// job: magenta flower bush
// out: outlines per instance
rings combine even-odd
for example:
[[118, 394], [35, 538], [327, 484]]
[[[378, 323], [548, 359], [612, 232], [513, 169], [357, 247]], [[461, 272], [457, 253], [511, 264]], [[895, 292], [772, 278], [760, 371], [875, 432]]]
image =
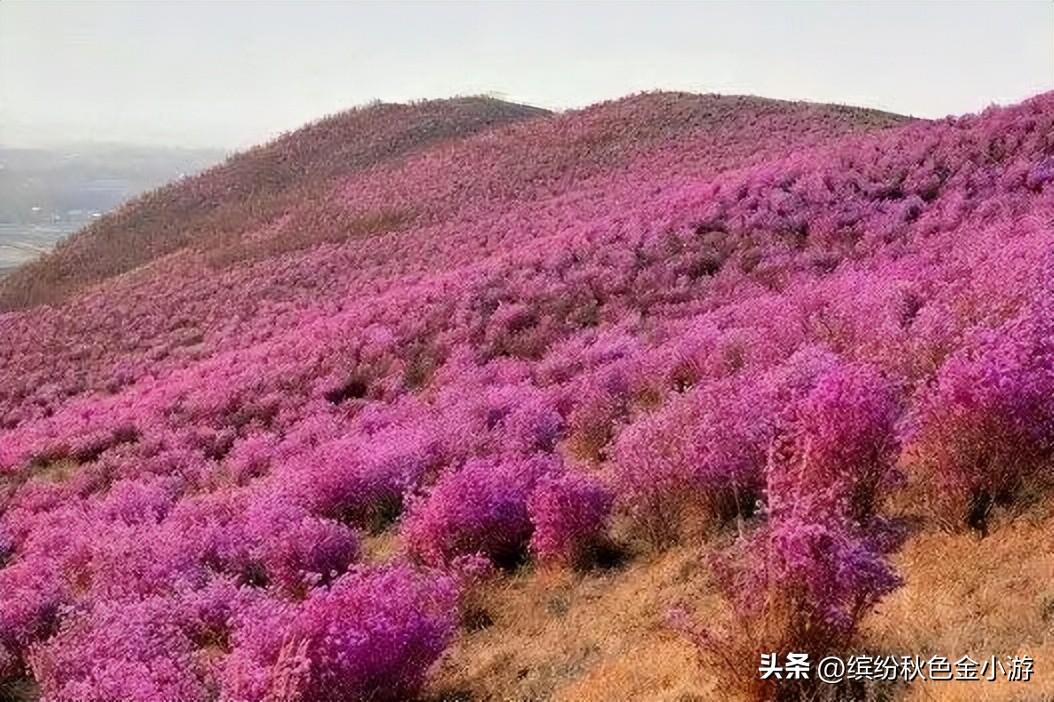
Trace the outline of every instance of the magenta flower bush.
[[160, 522], [178, 499], [178, 488], [169, 481], [159, 481], [145, 482], [125, 480], [111, 485], [98, 510], [100, 517], [113, 521], [120, 521], [130, 525], [144, 523], [148, 524]]
[[4, 667], [0, 671], [0, 679], [14, 675], [21, 670], [30, 646], [53, 633], [59, 622], [61, 608], [70, 600], [69, 588], [57, 566], [45, 571], [38, 568], [31, 561], [20, 564], [12, 564], [0, 571], [0, 585], [6, 594], [0, 601], [0, 642], [4, 655]]
[[244, 531], [249, 550], [242, 572], [243, 577], [256, 585], [273, 586], [287, 593], [302, 594], [312, 587], [330, 582], [343, 573], [358, 559], [360, 549], [358, 536], [352, 529], [338, 522], [312, 516], [296, 505], [286, 502], [269, 501], [255, 504], [249, 508]]
[[426, 433], [389, 427], [372, 435], [354, 435], [327, 442], [291, 461], [273, 477], [275, 483], [288, 499], [304, 506], [316, 515], [366, 528], [379, 529], [394, 519], [401, 511], [404, 497], [415, 489], [427, 475], [438, 470], [443, 458], [441, 445]]
[[807, 507], [803, 510], [772, 518], [761, 530], [720, 557], [715, 564], [722, 590], [731, 603], [732, 621], [728, 629], [713, 629], [703, 635], [709, 646], [728, 646], [730, 650], [752, 645], [762, 651], [786, 649], [814, 653], [843, 650], [854, 641], [861, 619], [882, 599], [902, 583], [889, 564], [881, 544], [847, 520], [824, 513], [810, 514]]
[[743, 659], [758, 659], [762, 653], [782, 650], [808, 653], [810, 658], [844, 651], [854, 644], [861, 620], [879, 601], [901, 585], [882, 548], [852, 524], [826, 513], [808, 514], [808, 508], [776, 517], [748, 539], [740, 542], [712, 562], [720, 590], [730, 605], [724, 621], [702, 623], [692, 617], [684, 607], [669, 612], [669, 624], [691, 641], [711, 671], [726, 687], [740, 691], [752, 699], [805, 698], [818, 693], [816, 679], [797, 681], [760, 680], [755, 669], [744, 671], [740, 663]]
[[227, 665], [224, 698], [246, 702], [275, 699], [332, 702], [347, 700], [410, 700], [421, 687], [429, 667], [438, 660], [451, 639], [456, 623], [457, 588], [450, 579], [440, 575], [417, 572], [406, 566], [395, 566], [384, 569], [353, 571], [334, 582], [332, 587], [315, 591], [293, 617], [280, 611], [261, 622], [249, 624], [241, 636], [247, 637]]
[[[728, 682], [760, 700], [778, 694], [773, 682], [762, 681], [729, 662], [771, 651], [800, 651], [815, 656], [847, 650], [854, 642], [862, 618], [902, 583], [888, 561], [888, 552], [896, 543], [895, 527], [878, 513], [884, 499], [900, 482], [895, 468], [898, 407], [895, 390], [872, 368], [840, 362], [824, 356], [804, 356], [787, 364], [793, 372], [779, 374], [790, 388], [765, 469], [764, 521], [712, 560], [718, 584], [730, 607], [728, 620], [702, 626], [683, 610], [673, 612], [672, 624], [691, 638], [701, 654]], [[810, 683], [804, 682], [781, 688], [779, 694], [815, 694], [807, 689], [791, 692], [797, 684], [806, 689]]]
[[530, 544], [531, 551], [542, 561], [575, 566], [587, 566], [596, 560], [599, 550], [606, 547], [608, 521], [613, 502], [612, 492], [597, 479], [589, 475], [576, 472], [568, 472], [558, 476], [548, 476], [541, 478], [528, 500], [528, 512], [533, 529]]
[[402, 530], [408, 551], [416, 558], [431, 565], [445, 565], [460, 556], [482, 554], [503, 567], [514, 565], [525, 558], [532, 533], [528, 502], [540, 479], [562, 470], [559, 461], [551, 457], [539, 455], [525, 458], [510, 456], [493, 459], [474, 460], [441, 478], [427, 497], [421, 497], [412, 505]]
[[953, 354], [942, 366], [932, 389], [927, 389], [918, 406], [909, 446], [917, 466], [931, 481], [934, 509], [948, 517], [950, 523], [960, 522], [984, 531], [993, 506], [1011, 503], [1025, 483], [1046, 465], [1054, 450], [1054, 359], [1048, 302], [1033, 309], [994, 332], [982, 334], [973, 345]]
[[243, 484], [253, 479], [266, 475], [272, 467], [274, 456], [278, 442], [272, 437], [262, 434], [248, 436], [233, 446], [227, 457], [227, 464], [232, 480], [239, 484]]
[[[877, 546], [862, 535], [854, 534], [852, 526], [796, 515], [774, 521], [766, 550], [769, 582], [766, 587], [778, 589], [784, 596], [794, 593], [790, 607], [802, 607], [794, 615], [798, 620], [791, 627], [807, 626], [807, 639], [788, 643], [816, 652], [826, 649], [837, 650], [851, 642], [861, 619], [880, 600], [902, 584]], [[751, 590], [757, 593], [760, 584]]]
[[900, 411], [895, 388], [872, 368], [860, 365], [839, 364], [822, 373], [805, 396], [787, 410], [791, 427], [768, 458], [768, 509], [794, 509], [799, 502], [815, 501], [832, 513], [842, 515], [862, 525], [868, 525], [881, 507], [880, 500], [901, 482], [902, 477], [894, 465], [898, 454], [897, 427]]
[[46, 699], [81, 700], [88, 702], [149, 702], [159, 700], [184, 700], [202, 702], [209, 699], [207, 667], [203, 661], [196, 660], [193, 642], [181, 626], [181, 613], [167, 600], [156, 598], [134, 603], [125, 602], [98, 606], [89, 611], [73, 617], [47, 644], [30, 655], [31, 668], [36, 679], [42, 681], [42, 694]]
[[607, 457], [609, 444], [618, 432], [619, 426], [626, 413], [626, 400], [618, 392], [601, 386], [585, 389], [569, 416], [569, 431], [572, 449], [575, 455], [588, 460], [601, 460]]
[[620, 503], [644, 529], [650, 541], [658, 547], [678, 538], [683, 522], [693, 510], [708, 521], [719, 523], [751, 515], [762, 496], [763, 473], [769, 445], [773, 439], [777, 420], [777, 406], [766, 378], [754, 380], [723, 380], [695, 389], [670, 401], [661, 409], [645, 416], [625, 429], [620, 435], [615, 450], [615, 488]]

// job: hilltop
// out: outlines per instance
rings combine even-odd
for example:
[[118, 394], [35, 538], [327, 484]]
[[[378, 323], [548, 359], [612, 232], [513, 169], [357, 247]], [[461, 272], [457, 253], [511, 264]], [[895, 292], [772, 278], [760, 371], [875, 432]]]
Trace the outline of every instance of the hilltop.
[[[1054, 652], [1049, 626], [1049, 468], [1054, 447], [1054, 259], [1054, 93], [963, 117], [921, 121], [864, 109], [736, 96], [646, 93], [558, 114], [484, 98], [367, 107], [321, 121], [130, 203], [0, 284], [0, 592], [0, 679], [9, 689], [40, 690], [46, 700], [331, 701], [335, 695], [376, 700], [809, 699], [815, 689], [756, 681], [760, 652], [1011, 655]], [[861, 682], [843, 689], [861, 699], [953, 699], [978, 694], [965, 684]], [[990, 699], [1017, 699], [1020, 682], [986, 687]], [[1050, 695], [1049, 675], [1028, 690]]]
[[[388, 179], [408, 171], [415, 155], [421, 160], [428, 154], [464, 169], [465, 187], [531, 186], [561, 175], [552, 167], [575, 162], [581, 168], [616, 165], [621, 157], [646, 151], [707, 128], [734, 129], [739, 105], [760, 117], [786, 111], [785, 119], [797, 118], [788, 104], [751, 98], [727, 98], [653, 93], [555, 117], [542, 109], [481, 97], [431, 101], [410, 105], [380, 104], [337, 114], [233, 157], [199, 175], [146, 194], [70, 238], [51, 254], [0, 284], [0, 310], [60, 300], [74, 291], [188, 247], [214, 252], [251, 231], [294, 214], [315, 218], [311, 226], [319, 226], [320, 210], [329, 210], [329, 192], [357, 174], [367, 181], [384, 170]], [[894, 123], [901, 118], [873, 111], [831, 106], [800, 106], [794, 109], [815, 112], [816, 129], [832, 132]], [[532, 153], [543, 157], [526, 173], [499, 172], [492, 156], [508, 169], [519, 170]], [[545, 116], [553, 117], [527, 129], [498, 132], [502, 127]], [[487, 139], [506, 139], [507, 153], [495, 154]], [[312, 234], [312, 244], [345, 233]], [[414, 184], [420, 195], [431, 197], [425, 184]], [[471, 182], [477, 175], [469, 167], [480, 166], [479, 182]], [[356, 222], [343, 222], [345, 229], [357, 229]], [[478, 132], [486, 138], [470, 140]]]

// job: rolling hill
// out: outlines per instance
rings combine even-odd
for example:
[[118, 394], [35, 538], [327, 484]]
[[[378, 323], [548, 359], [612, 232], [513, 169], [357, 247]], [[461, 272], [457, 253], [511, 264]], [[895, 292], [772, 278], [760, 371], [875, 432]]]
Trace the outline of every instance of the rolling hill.
[[[759, 653], [1007, 656], [1051, 653], [1049, 465], [1054, 444], [1053, 260], [1054, 93], [971, 115], [928, 122], [863, 109], [735, 96], [646, 93], [559, 114], [482, 97], [369, 107], [330, 117], [126, 204], [0, 283], [0, 679], [13, 694], [59, 702], [407, 700], [816, 699], [817, 687], [757, 679]], [[844, 699], [959, 699], [974, 687], [864, 678], [842, 687]], [[985, 688], [992, 700], [1054, 690], [1042, 675], [1029, 687], [1005, 678]], [[1029, 614], [973, 618], [969, 614], [1002, 601]]]

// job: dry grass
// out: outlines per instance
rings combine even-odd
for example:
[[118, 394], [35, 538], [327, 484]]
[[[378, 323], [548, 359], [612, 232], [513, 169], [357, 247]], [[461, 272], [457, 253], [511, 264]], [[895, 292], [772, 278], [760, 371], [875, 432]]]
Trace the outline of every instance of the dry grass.
[[490, 586], [480, 599], [493, 624], [475, 632], [465, 632], [441, 668], [436, 690], [439, 698], [498, 701], [555, 700], [681, 700], [710, 699], [714, 692], [696, 672], [693, 647], [665, 627], [663, 618], [671, 603], [687, 599], [717, 607], [717, 598], [708, 595], [708, 576], [697, 555], [686, 548], [675, 548], [657, 557], [637, 560], [620, 570], [585, 574], [552, 571], [524, 572]]
[[910, 686], [903, 700], [977, 701], [1054, 701], [1054, 515], [1048, 507], [1033, 510], [1014, 521], [996, 525], [989, 536], [982, 539], [971, 533], [924, 532], [908, 542], [895, 561], [906, 580], [905, 587], [890, 597], [871, 620], [867, 633], [871, 646], [899, 654], [942, 655], [954, 659], [966, 654], [978, 661], [992, 656], [1029, 655], [1035, 659], [1036, 671], [1030, 683], [932, 682]]
[[373, 564], [384, 564], [395, 560], [400, 554], [401, 545], [397, 536], [392, 529], [375, 534], [364, 534], [361, 544], [362, 550], [362, 561]]
[[[732, 700], [730, 690], [718, 688], [713, 673], [699, 668], [693, 647], [662, 624], [666, 610], [682, 601], [694, 602], [697, 617], [703, 622], [720, 617], [723, 606], [711, 583], [701, 552], [681, 546], [659, 555], [641, 556], [619, 570], [586, 574], [525, 571], [493, 583], [479, 598], [492, 623], [484, 628], [464, 632], [437, 672], [429, 700], [485, 702], [573, 702], [646, 701], [689, 702]], [[967, 653], [977, 661], [993, 655], [1028, 654], [1036, 660], [1036, 673], [1031, 683], [934, 682], [894, 688], [893, 700], [1048, 702], [1054, 699], [1054, 510], [1036, 508], [1014, 521], [995, 525], [989, 537], [923, 528], [894, 559], [906, 582], [865, 624], [863, 650], [874, 653], [905, 655], [945, 655], [953, 660]], [[757, 666], [757, 661], [743, 661], [744, 666]]]

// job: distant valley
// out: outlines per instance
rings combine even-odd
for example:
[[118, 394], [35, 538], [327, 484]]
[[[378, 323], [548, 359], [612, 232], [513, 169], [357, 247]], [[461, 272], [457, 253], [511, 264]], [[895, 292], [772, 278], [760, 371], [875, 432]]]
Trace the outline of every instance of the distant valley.
[[221, 150], [131, 146], [119, 144], [75, 144], [50, 148], [14, 148], [0, 146], [0, 275], [52, 248], [57, 241], [85, 226], [98, 217], [137, 195], [170, 181], [198, 172], [222, 160], [225, 154]]

